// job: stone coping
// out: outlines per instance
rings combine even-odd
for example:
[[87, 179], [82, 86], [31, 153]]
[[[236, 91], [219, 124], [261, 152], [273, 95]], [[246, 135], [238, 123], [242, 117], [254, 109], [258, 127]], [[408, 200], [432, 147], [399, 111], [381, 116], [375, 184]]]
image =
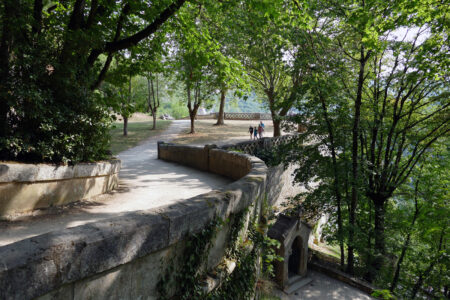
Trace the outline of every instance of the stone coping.
[[120, 159], [111, 159], [111, 160], [92, 163], [81, 163], [71, 166], [65, 165], [43, 164], [28, 164], [20, 163], [0, 162], [0, 183], [19, 182], [24, 182], [55, 181], [76, 178], [93, 177], [104, 176], [114, 174], [119, 172], [121, 164]]
[[264, 162], [255, 157], [220, 150], [217, 154], [224, 159], [231, 155], [235, 159], [247, 162], [250, 166], [250, 170], [245, 176], [217, 191], [214, 191], [185, 200], [180, 203], [149, 210], [132, 212], [122, 216], [59, 231], [52, 232], [20, 241], [0, 248], [0, 299], [30, 299], [43, 295], [64, 285], [108, 270], [163, 249], [184, 239], [186, 234], [199, 232], [216, 217], [224, 219], [233, 213], [240, 212], [264, 196], [266, 180], [268, 170]]

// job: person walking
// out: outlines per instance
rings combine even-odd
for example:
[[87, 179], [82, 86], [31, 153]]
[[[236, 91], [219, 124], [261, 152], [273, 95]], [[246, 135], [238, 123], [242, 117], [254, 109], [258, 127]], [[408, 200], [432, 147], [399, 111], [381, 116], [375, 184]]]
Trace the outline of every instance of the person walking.
[[248, 130], [248, 131], [250, 134], [250, 139], [254, 138], [253, 137], [253, 133], [254, 129], [251, 125]]
[[260, 125], [262, 124], [259, 125], [257, 131], [258, 129], [258, 135], [260, 139], [262, 138], [263, 130], [264, 130], [262, 126]]
[[257, 131], [257, 126], [255, 126], [254, 129], [253, 134], [254, 132], [254, 139], [256, 140], [257, 139], [258, 129]]

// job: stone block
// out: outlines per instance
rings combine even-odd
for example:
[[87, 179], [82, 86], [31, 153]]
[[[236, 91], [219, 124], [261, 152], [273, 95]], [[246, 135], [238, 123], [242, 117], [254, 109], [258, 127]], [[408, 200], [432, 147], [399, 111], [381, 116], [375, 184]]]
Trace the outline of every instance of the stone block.
[[103, 273], [74, 283], [74, 300], [86, 300], [90, 299], [95, 300], [124, 299], [131, 299], [132, 288], [131, 281], [131, 277], [133, 270], [130, 269], [130, 265], [126, 265]]
[[186, 200], [181, 203], [186, 206], [186, 207], [189, 219], [189, 232], [194, 233], [198, 232], [205, 226], [214, 220], [216, 212], [216, 208], [214, 204], [210, 202], [208, 202], [201, 196], [194, 197]]
[[84, 163], [73, 166], [42, 164], [29, 164], [7, 163], [0, 164], [0, 218], [6, 218], [11, 215], [27, 212], [36, 209], [66, 204], [95, 196], [109, 191], [116, 187], [118, 182], [118, 173], [121, 165], [120, 160], [111, 160], [109, 161], [94, 163]]
[[150, 210], [160, 215], [165, 218], [169, 220], [169, 225], [168, 244], [170, 245], [179, 241], [185, 237], [189, 232], [189, 214], [191, 211], [191, 209], [185, 205], [181, 204], [172, 204], [164, 206]]
[[38, 300], [62, 300], [60, 299], [68, 300], [72, 300], [74, 297], [74, 284], [66, 284], [68, 285], [64, 285], [57, 289], [52, 291], [51, 292], [37, 298], [35, 299]]
[[236, 180], [241, 178], [247, 174], [250, 170], [247, 160], [248, 160], [246, 155], [238, 153], [230, 152], [220, 149], [211, 149], [209, 152], [209, 171], [214, 173], [228, 177]]
[[93, 163], [79, 163], [74, 166], [47, 164], [34, 164], [12, 163], [0, 163], [0, 183], [19, 182], [53, 181], [65, 179], [102, 176], [118, 173], [121, 165], [121, 161], [117, 159], [112, 159], [112, 160]]
[[5, 246], [0, 248], [0, 299], [28, 299], [45, 294], [61, 285], [86, 278], [111, 269], [168, 246], [169, 221], [160, 216], [148, 213], [144, 214], [132, 214], [107, 220], [67, 229], [59, 232], [53, 232]]
[[216, 191], [208, 193], [209, 194], [214, 194], [217, 201], [215, 206], [216, 208], [216, 217], [221, 219], [224, 220], [231, 214], [233, 206], [234, 206], [239, 196], [235, 191], [230, 190], [226, 187], [219, 190], [221, 191]]
[[166, 271], [164, 267], [167, 267], [167, 263], [173, 263], [175, 259], [173, 249], [167, 247], [166, 249], [156, 252], [141, 258], [131, 263], [130, 266], [132, 270], [131, 279], [131, 299], [158, 299], [159, 296], [156, 289], [157, 284], [163, 274], [161, 273]]
[[212, 242], [212, 246], [209, 252], [207, 262], [207, 269], [210, 270], [217, 266], [223, 259], [223, 257], [227, 248], [228, 237], [230, 228], [230, 223], [225, 223], [220, 229], [217, 233], [213, 241]]
[[29, 211], [36, 209], [66, 204], [99, 195], [109, 191], [116, 187], [118, 182], [118, 174], [112, 174], [107, 176], [84, 178], [73, 178], [68, 180], [52, 181], [44, 181], [28, 183], [16, 182], [12, 182], [0, 185], [0, 217], [5, 216], [12, 215]]

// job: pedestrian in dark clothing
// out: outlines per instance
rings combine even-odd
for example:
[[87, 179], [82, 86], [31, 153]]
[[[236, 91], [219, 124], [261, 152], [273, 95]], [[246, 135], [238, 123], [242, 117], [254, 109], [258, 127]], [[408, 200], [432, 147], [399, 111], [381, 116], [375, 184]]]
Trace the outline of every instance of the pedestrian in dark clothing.
[[254, 129], [251, 125], [248, 130], [248, 131], [250, 134], [250, 139], [252, 139], [253, 135], [253, 133]]

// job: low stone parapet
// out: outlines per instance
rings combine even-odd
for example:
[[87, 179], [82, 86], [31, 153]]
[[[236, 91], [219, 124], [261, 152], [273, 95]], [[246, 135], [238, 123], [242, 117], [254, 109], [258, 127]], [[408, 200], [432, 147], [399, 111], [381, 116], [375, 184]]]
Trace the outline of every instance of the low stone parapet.
[[115, 188], [118, 182], [118, 174], [121, 164], [120, 160], [114, 158], [114, 160], [92, 163], [81, 163], [73, 166], [44, 164], [29, 164], [0, 162], [0, 219], [8, 218], [15, 215], [25, 213], [40, 208], [44, 208], [66, 204], [98, 195], [109, 191]]
[[[210, 146], [202, 147], [189, 147], [158, 143], [158, 158], [172, 161], [210, 171], [237, 180], [221, 189], [180, 201], [179, 203], [143, 211], [138, 211], [101, 221], [29, 238], [0, 248], [0, 299], [90, 299], [159, 299], [158, 282], [171, 270], [177, 271], [179, 267], [178, 263], [184, 259], [183, 250], [186, 247], [188, 236], [201, 233], [212, 221], [232, 219], [239, 214], [244, 214], [247, 225], [239, 233], [245, 241], [250, 223], [259, 218], [268, 191], [267, 178], [270, 171], [260, 159], [246, 154], [231, 152]], [[211, 247], [204, 262], [206, 270], [212, 270], [223, 261], [228, 244], [231, 229], [230, 223], [224, 222], [211, 241]], [[176, 290], [170, 290], [169, 294], [173, 294]], [[180, 155], [184, 151], [189, 154]]]

